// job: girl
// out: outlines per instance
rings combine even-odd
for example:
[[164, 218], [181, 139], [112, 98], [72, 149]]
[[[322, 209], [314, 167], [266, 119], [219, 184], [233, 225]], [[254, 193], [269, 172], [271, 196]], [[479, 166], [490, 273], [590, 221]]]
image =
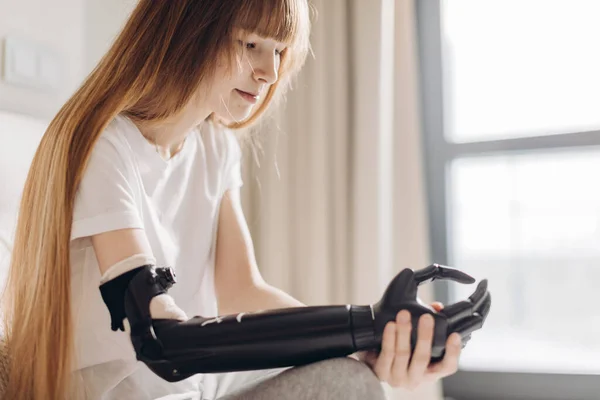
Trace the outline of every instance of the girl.
[[[6, 398], [62, 400], [66, 398], [113, 399], [214, 399], [264, 380], [271, 383], [239, 395], [266, 398], [318, 398], [316, 392], [327, 398], [383, 398], [379, 379], [395, 386], [411, 387], [455, 372], [461, 341], [450, 337], [446, 358], [433, 367], [427, 367], [433, 322], [429, 315], [422, 318], [419, 332], [420, 344], [410, 365], [408, 359], [410, 324], [406, 310], [385, 331], [381, 354], [360, 355], [376, 374], [359, 362], [346, 358], [284, 371], [280, 369], [223, 374], [197, 375], [175, 383], [164, 381], [137, 360], [127, 333], [111, 331], [111, 318], [97, 286], [121, 275], [135, 260], [176, 267], [179, 282], [165, 295], [157, 296], [149, 306], [153, 318], [185, 319], [195, 315], [214, 316], [254, 310], [303, 306], [297, 300], [265, 283], [258, 272], [240, 205], [240, 149], [232, 130], [251, 126], [283, 93], [304, 62], [309, 46], [309, 8], [306, 0], [141, 0], [108, 53], [50, 124], [34, 157], [22, 198], [4, 305], [5, 330], [12, 361]], [[293, 392], [294, 380], [309, 380], [311, 376], [332, 376], [320, 385], [302, 386], [302, 393]]]

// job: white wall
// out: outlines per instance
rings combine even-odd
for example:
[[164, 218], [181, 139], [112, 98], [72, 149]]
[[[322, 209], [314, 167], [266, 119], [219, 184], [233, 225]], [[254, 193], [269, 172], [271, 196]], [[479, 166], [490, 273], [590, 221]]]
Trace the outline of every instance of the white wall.
[[86, 44], [85, 53], [85, 66], [87, 71], [91, 71], [104, 54], [108, 49], [125, 22], [130, 13], [137, 2], [136, 0], [85, 0], [85, 40]]
[[[0, 82], [0, 110], [12, 111], [47, 119], [52, 118], [62, 105], [79, 86], [107, 50], [127, 18], [137, 1], [133, 0], [0, 0], [0, 41], [4, 50], [5, 37], [13, 35], [37, 42], [58, 54], [63, 67], [62, 73], [62, 84], [59, 90], [45, 89], [34, 89], [7, 83], [4, 79], [4, 70]], [[0, 65], [3, 65], [4, 51], [0, 51]]]
[[[57, 90], [41, 90], [22, 87], [6, 83], [4, 79], [0, 80], [0, 109], [23, 113], [44, 118], [51, 118], [79, 85], [84, 75], [84, 50], [85, 46], [84, 19], [85, 0], [0, 0], [0, 39], [4, 49], [4, 40], [7, 35], [15, 35], [41, 43], [60, 55], [64, 69], [62, 73], [63, 78], [61, 87]], [[4, 51], [0, 55], [0, 61], [2, 66]]]

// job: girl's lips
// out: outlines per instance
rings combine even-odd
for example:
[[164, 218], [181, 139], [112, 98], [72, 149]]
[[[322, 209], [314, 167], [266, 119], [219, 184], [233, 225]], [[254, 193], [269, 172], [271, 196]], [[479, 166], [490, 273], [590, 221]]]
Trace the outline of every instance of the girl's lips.
[[238, 94], [244, 99], [252, 104], [255, 104], [258, 100], [258, 96], [238, 89], [235, 89]]

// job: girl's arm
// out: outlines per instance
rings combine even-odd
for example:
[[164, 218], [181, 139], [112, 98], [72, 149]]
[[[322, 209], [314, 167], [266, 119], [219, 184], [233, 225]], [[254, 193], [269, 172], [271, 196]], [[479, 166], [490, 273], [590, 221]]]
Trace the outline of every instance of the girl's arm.
[[[176, 281], [173, 268], [157, 268], [153, 262], [145, 262], [152, 259], [143, 231], [134, 229], [104, 233], [93, 239], [95, 250], [104, 273], [100, 291], [110, 313], [112, 330], [125, 330], [125, 320], [129, 325], [129, 334], [138, 359], [166, 381], [177, 381], [198, 373], [228, 372], [300, 365], [328, 358], [345, 356], [361, 350], [380, 349], [384, 327], [395, 319], [400, 310], [407, 309], [413, 318], [413, 327], [423, 314], [432, 314], [435, 319], [435, 328], [430, 327], [433, 347], [424, 355], [438, 361], [444, 356], [446, 339], [453, 332], [459, 332], [464, 339], [482, 326], [491, 303], [485, 280], [469, 300], [450, 306], [438, 313], [422, 304], [416, 297], [418, 284], [437, 278], [453, 279], [465, 283], [475, 281], [471, 277], [459, 271], [435, 265], [417, 272], [405, 268], [391, 283], [379, 303], [372, 305], [341, 305], [302, 307], [290, 307], [257, 312], [240, 313], [215, 317], [197, 316], [188, 319], [174, 303], [167, 292]], [[243, 268], [231, 270], [228, 273], [240, 272], [234, 282], [262, 281], [255, 274], [255, 263], [250, 262]], [[247, 249], [224, 256], [228, 259], [241, 259], [251, 250]], [[412, 349], [424, 332], [414, 332], [411, 342]], [[248, 240], [247, 232], [238, 232], [237, 240]], [[227, 240], [236, 240], [235, 232]], [[109, 266], [115, 260], [119, 260], [116, 265]]]
[[260, 273], [256, 261], [251, 236], [242, 209], [239, 188], [225, 193], [220, 207], [217, 237], [215, 275], [215, 283], [218, 300], [219, 314], [223, 315], [236, 313], [279, 308], [296, 307], [305, 305], [283, 291], [266, 283]]

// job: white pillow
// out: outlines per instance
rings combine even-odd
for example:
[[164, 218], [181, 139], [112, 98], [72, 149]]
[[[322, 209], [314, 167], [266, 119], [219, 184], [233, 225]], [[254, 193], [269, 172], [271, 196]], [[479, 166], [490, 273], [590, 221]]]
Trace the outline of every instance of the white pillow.
[[17, 214], [22, 192], [32, 159], [43, 135], [49, 123], [39, 119], [23, 115], [7, 112], [0, 110], [0, 250], [0, 283], [4, 282], [5, 275], [14, 236], [15, 225], [17, 220]]

